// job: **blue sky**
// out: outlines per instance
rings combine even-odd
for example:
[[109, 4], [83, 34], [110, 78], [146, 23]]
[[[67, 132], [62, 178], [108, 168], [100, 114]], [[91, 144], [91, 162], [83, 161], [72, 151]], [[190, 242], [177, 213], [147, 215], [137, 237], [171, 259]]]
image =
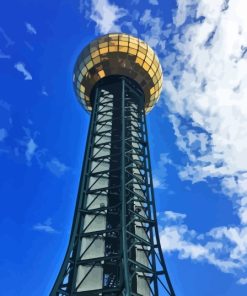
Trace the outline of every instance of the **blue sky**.
[[0, 77], [1, 81], [0, 104], [0, 192], [1, 199], [0, 218], [1, 243], [0, 248], [0, 267], [1, 289], [6, 296], [47, 296], [54, 281], [65, 253], [70, 231], [89, 121], [89, 117], [76, 100], [72, 85], [73, 68], [80, 50], [95, 37], [111, 32], [126, 32], [144, 39], [151, 45], [158, 55], [164, 71], [164, 89], [158, 104], [147, 117], [161, 241], [170, 275], [177, 294], [183, 296], [244, 296], [247, 292], [247, 133], [247, 75], [247, 20], [245, 14], [247, 9], [245, 0], [145, 0], [115, 1], [111, 0], [53, 1], [9, 0], [0, 6]]

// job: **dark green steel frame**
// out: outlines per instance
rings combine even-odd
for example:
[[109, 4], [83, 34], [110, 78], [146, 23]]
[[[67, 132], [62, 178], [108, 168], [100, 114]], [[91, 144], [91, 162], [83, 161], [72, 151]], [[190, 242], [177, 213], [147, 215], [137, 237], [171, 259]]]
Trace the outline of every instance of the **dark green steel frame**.
[[[146, 281], [150, 290], [150, 295], [175, 295], [167, 270], [160, 243], [157, 223], [149, 147], [146, 121], [142, 91], [135, 83], [128, 78], [121, 76], [117, 76], [101, 80], [95, 87], [92, 98], [93, 108], [87, 140], [86, 148], [79, 189], [69, 244], [62, 266], [52, 290], [49, 296], [76, 295], [80, 296], [87, 295], [111, 295], [140, 296], [137, 292], [136, 283], [137, 273], [142, 275]], [[106, 211], [112, 213], [116, 212], [116, 220], [119, 216], [119, 225], [113, 229], [93, 232], [95, 239], [103, 236], [107, 237], [116, 236], [120, 241], [120, 247], [118, 253], [92, 259], [81, 260], [80, 250], [82, 238], [93, 234], [83, 232], [83, 218], [88, 214], [100, 215]], [[89, 180], [90, 176], [101, 178], [105, 176], [109, 177], [120, 173], [120, 184], [107, 189], [119, 194], [119, 202], [113, 205], [109, 205], [96, 209], [88, 209], [85, 204], [86, 196], [90, 191]], [[111, 287], [104, 282], [103, 289], [83, 292], [77, 292], [76, 277], [77, 269], [80, 264], [89, 264], [93, 267], [102, 264], [108, 269], [112, 267], [116, 274], [114, 283]], [[96, 136], [101, 137], [108, 134], [110, 143], [120, 148], [118, 152], [113, 152], [112, 158], [120, 158], [119, 167], [114, 167], [113, 171], [103, 171], [95, 173], [90, 169], [93, 160], [109, 162], [111, 160], [103, 157], [97, 159], [93, 154], [93, 147], [97, 146]], [[99, 100], [102, 88], [112, 90], [115, 86], [115, 95], [112, 102], [118, 110], [114, 120], [119, 122], [120, 132], [119, 137], [112, 138], [113, 128], [108, 121], [100, 123], [98, 117], [103, 112]], [[148, 261], [148, 266], [142, 264], [136, 260], [134, 253], [137, 248], [141, 248]], [[141, 223], [141, 228], [145, 230], [148, 240], [141, 238], [135, 231], [137, 222]], [[96, 131], [97, 123], [105, 127], [109, 126], [109, 131]], [[141, 215], [135, 207], [135, 203], [141, 204], [141, 209], [146, 215]], [[133, 98], [139, 102], [138, 113], [133, 107]], [[133, 188], [133, 182], [140, 187], [139, 194]], [[92, 193], [103, 194], [107, 190], [103, 188]], [[98, 145], [98, 149], [104, 149], [109, 143]], [[134, 130], [138, 136], [134, 138], [129, 129]], [[133, 168], [139, 171], [138, 175], [133, 173]], [[129, 126], [131, 122], [135, 122], [135, 126]], [[133, 155], [137, 157], [138, 161], [133, 159]], [[116, 273], [116, 266], [120, 269]], [[137, 143], [134, 149], [133, 142]]]

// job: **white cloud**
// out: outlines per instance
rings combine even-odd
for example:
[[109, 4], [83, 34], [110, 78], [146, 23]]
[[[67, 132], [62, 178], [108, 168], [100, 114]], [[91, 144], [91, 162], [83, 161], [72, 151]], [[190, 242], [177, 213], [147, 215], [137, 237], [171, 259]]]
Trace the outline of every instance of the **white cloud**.
[[118, 20], [125, 16], [128, 12], [126, 10], [114, 4], [112, 4], [107, 0], [92, 0], [90, 17], [96, 24], [97, 28], [101, 34], [106, 34], [110, 32], [120, 32], [121, 30], [120, 26], [117, 24]]
[[0, 107], [7, 111], [10, 111], [10, 104], [8, 103], [4, 100], [0, 100]]
[[158, 0], [149, 0], [149, 3], [153, 5], [158, 5], [159, 4]]
[[3, 140], [7, 137], [7, 133], [6, 129], [2, 128], [0, 128], [0, 142], [5, 141]]
[[188, 157], [188, 161], [185, 167], [180, 169], [180, 177], [184, 180], [190, 180], [197, 182], [213, 177], [218, 179], [225, 194], [234, 198], [234, 206], [237, 210], [242, 225], [247, 224], [247, 169], [247, 76], [246, 72], [247, 64], [247, 19], [245, 15], [247, 4], [245, 0], [228, 1], [220, 0], [179, 0], [178, 9], [174, 19], [172, 38], [170, 45], [173, 49], [162, 60], [165, 71], [164, 88], [166, 95], [164, 99], [170, 110], [174, 114], [170, 117], [177, 139], [177, 145]]
[[0, 48], [0, 59], [10, 59], [11, 56], [9, 54], [5, 54]]
[[165, 211], [164, 214], [165, 221], [166, 219], [174, 221], [181, 220], [185, 219], [186, 218], [186, 214], [179, 213], [171, 211]]
[[42, 87], [42, 92], [41, 90], [42, 95], [47, 96], [48, 96], [48, 94], [45, 87]]
[[52, 226], [52, 222], [51, 218], [48, 218], [45, 222], [41, 223], [38, 223], [33, 226], [33, 230], [34, 230], [47, 233], [57, 233], [58, 231]]
[[166, 189], [167, 187], [166, 179], [167, 173], [167, 167], [168, 165], [172, 165], [172, 161], [169, 159], [168, 154], [164, 153], [160, 153], [160, 158], [157, 164], [157, 166], [153, 171], [153, 184], [154, 188], [162, 189]]
[[35, 28], [34, 28], [32, 24], [28, 23], [25, 23], [26, 28], [28, 33], [35, 35], [37, 34], [37, 32]]
[[145, 10], [143, 15], [140, 19], [140, 24], [144, 26], [145, 32], [141, 35], [144, 40], [153, 48], [155, 49], [164, 50], [166, 45], [164, 27], [164, 22], [162, 18], [156, 17], [153, 16], [151, 11], [152, 10], [149, 9]]
[[63, 174], [69, 170], [69, 167], [64, 164], [61, 162], [56, 158], [52, 158], [51, 160], [46, 163], [46, 167], [48, 168], [51, 173], [58, 177], [62, 176]]
[[37, 147], [38, 147], [33, 138], [30, 138], [26, 143], [26, 148], [25, 155], [28, 162], [29, 163], [30, 163], [37, 149]]
[[26, 69], [24, 64], [20, 62], [19, 61], [16, 65], [15, 63], [15, 69], [16, 67], [17, 71], [21, 72], [24, 76], [24, 80], [32, 80], [32, 76], [31, 76], [30, 72], [26, 71], [28, 70]]
[[[235, 274], [240, 278], [246, 276], [247, 270], [247, 227], [242, 228], [240, 227], [218, 227], [212, 229], [206, 233], [198, 233], [194, 230], [187, 227], [182, 220], [187, 216], [184, 214], [176, 213], [168, 211], [163, 216], [159, 215], [160, 224], [161, 223], [165, 222], [163, 227], [160, 232], [160, 238], [162, 247], [165, 252], [177, 252], [180, 259], [189, 259], [201, 262], [206, 262], [215, 266], [221, 270], [222, 272]], [[172, 217], [167, 224], [167, 217]], [[177, 218], [180, 220], [178, 224]]]
[[10, 38], [2, 27], [0, 27], [0, 35], [2, 35], [2, 36], [5, 41], [5, 47], [8, 47], [14, 45], [14, 41], [10, 40], [12, 39]]
[[238, 282], [237, 283], [241, 285], [247, 285], [247, 278], [240, 278]]

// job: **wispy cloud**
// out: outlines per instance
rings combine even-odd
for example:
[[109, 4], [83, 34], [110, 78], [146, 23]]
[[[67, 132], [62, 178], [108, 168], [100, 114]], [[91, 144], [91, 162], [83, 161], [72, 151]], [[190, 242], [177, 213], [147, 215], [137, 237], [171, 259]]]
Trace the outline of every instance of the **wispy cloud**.
[[168, 154], [162, 153], [156, 167], [153, 172], [153, 184], [154, 188], [163, 189], [167, 189], [167, 184], [166, 180], [167, 174], [167, 167], [168, 165], [172, 165], [172, 162], [170, 158], [169, 160]]
[[46, 163], [46, 166], [51, 173], [58, 177], [60, 177], [66, 172], [69, 170], [69, 167], [65, 165], [65, 164], [61, 162], [56, 158], [52, 158], [51, 160]]
[[111, 32], [120, 32], [121, 28], [118, 24], [119, 19], [120, 19], [126, 15], [127, 15], [127, 11], [124, 9], [114, 4], [111, 4], [109, 0], [92, 0], [91, 3], [90, 7], [89, 18], [95, 22], [97, 30], [102, 34], [105, 34]]
[[12, 45], [14, 45], [14, 41], [10, 38], [2, 27], [0, 27], [0, 35], [4, 38], [5, 42], [5, 46], [6, 48]]
[[140, 23], [144, 28], [145, 32], [141, 35], [144, 40], [153, 48], [157, 50], [162, 50], [162, 52], [165, 48], [166, 42], [166, 35], [164, 31], [164, 21], [159, 17], [155, 17], [150, 9], [145, 9], [144, 13], [140, 19]]
[[42, 87], [42, 92], [41, 90], [42, 95], [47, 96], [48, 96], [48, 93], [45, 87]]
[[0, 100], [0, 107], [6, 110], [6, 111], [10, 111], [10, 104], [4, 100]]
[[29, 23], [25, 23], [26, 28], [28, 33], [35, 35], [37, 34], [37, 32], [33, 25]]
[[164, 225], [160, 232], [160, 237], [163, 250], [168, 253], [171, 252], [177, 252], [180, 259], [190, 259], [199, 262], [206, 262], [215, 266], [225, 273], [231, 273], [235, 275], [239, 278], [245, 277], [247, 272], [246, 266], [247, 264], [247, 227], [243, 228], [237, 227], [218, 227], [212, 229], [206, 233], [199, 233], [193, 229], [189, 229], [183, 220], [187, 217], [185, 214], [168, 211], [162, 216], [160, 213], [159, 218], [161, 225], [165, 221]]
[[5, 54], [0, 48], [0, 59], [9, 59], [12, 57], [8, 54]]
[[19, 63], [15, 64], [15, 68], [24, 75], [24, 80], [32, 80], [32, 77], [29, 71], [27, 71], [27, 69], [25, 67], [24, 63], [18, 62]]
[[185, 214], [175, 212], [171, 211], [165, 211], [164, 214], [164, 220], [176, 221], [185, 219], [187, 215]]
[[54, 233], [58, 233], [58, 232], [52, 225], [52, 220], [53, 219], [49, 218], [47, 220], [42, 223], [38, 223], [33, 226], [33, 230], [43, 232], [52, 234]]
[[158, 5], [159, 4], [158, 0], [149, 0], [149, 3], [153, 5]]
[[0, 128], [0, 142], [4, 141], [4, 140], [7, 136], [7, 130], [3, 128]]
[[240, 278], [237, 283], [241, 285], [247, 285], [247, 278]]

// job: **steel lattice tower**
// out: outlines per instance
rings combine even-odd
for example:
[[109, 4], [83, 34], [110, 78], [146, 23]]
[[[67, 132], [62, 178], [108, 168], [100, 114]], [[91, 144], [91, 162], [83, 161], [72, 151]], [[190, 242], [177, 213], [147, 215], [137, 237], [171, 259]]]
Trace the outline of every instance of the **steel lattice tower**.
[[162, 85], [162, 71], [157, 57], [149, 46], [141, 40], [125, 34], [109, 34], [91, 42], [81, 53], [75, 66], [74, 85], [80, 101], [88, 111], [92, 111], [82, 172], [69, 244], [65, 258], [50, 296], [76, 295], [80, 296], [101, 295], [110, 296], [117, 295], [132, 296], [130, 295], [157, 296], [170, 295], [175, 296], [168, 274], [160, 245], [156, 215], [146, 120], [145, 114], [151, 110], [159, 97]]

